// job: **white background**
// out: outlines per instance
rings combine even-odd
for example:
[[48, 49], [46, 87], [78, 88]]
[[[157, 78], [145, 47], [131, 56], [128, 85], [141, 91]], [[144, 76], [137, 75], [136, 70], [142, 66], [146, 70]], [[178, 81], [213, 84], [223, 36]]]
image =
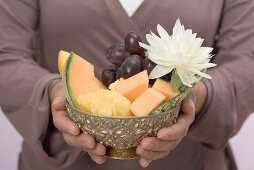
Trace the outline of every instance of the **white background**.
[[[20, 153], [22, 137], [21, 139], [21, 137], [6, 118], [0, 110], [0, 170], [17, 170], [18, 156], [19, 151]], [[235, 155], [239, 168], [239, 170], [254, 170], [254, 114], [252, 114], [246, 122], [241, 130], [231, 141]]]

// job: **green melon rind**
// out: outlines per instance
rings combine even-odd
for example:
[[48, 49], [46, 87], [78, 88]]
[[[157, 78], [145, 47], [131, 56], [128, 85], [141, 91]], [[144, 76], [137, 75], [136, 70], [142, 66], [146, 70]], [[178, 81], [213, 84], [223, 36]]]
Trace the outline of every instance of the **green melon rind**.
[[73, 107], [77, 108], [78, 106], [78, 104], [73, 94], [73, 93], [70, 83], [69, 79], [70, 69], [73, 59], [74, 53], [72, 52], [71, 51], [70, 55], [66, 61], [64, 66], [63, 79], [64, 87], [66, 95], [67, 100], [69, 104]]

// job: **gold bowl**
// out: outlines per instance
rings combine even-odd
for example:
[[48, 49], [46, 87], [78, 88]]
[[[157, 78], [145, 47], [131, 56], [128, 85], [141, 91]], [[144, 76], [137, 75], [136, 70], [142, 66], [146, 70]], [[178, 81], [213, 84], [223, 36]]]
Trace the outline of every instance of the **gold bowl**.
[[179, 92], [182, 92], [173, 99], [168, 102], [163, 103], [153, 111], [150, 115], [144, 116], [131, 116], [127, 117], [107, 116], [100, 116], [90, 113], [81, 111], [76, 109], [72, 106], [68, 104], [66, 105], [68, 114], [71, 119], [76, 122], [83, 132], [83, 133], [88, 134], [94, 137], [96, 141], [106, 146], [107, 151], [106, 156], [111, 158], [118, 159], [132, 159], [138, 157], [136, 153], [136, 148], [143, 138], [147, 137], [156, 136], [157, 132], [162, 128], [171, 126], [175, 123], [179, 113], [180, 107], [181, 102], [188, 93], [190, 89], [186, 88]]

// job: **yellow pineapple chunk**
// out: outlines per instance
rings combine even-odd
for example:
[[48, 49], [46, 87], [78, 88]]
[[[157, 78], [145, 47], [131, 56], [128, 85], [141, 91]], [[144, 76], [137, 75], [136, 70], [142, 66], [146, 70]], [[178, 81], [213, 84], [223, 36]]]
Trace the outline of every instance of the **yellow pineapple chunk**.
[[78, 104], [79, 104], [82, 111], [90, 112], [91, 113], [102, 116], [132, 116], [132, 114], [130, 111], [130, 106], [131, 102], [126, 98], [119, 93], [118, 92], [102, 89], [95, 92], [90, 93], [82, 95], [79, 96], [77, 100]]

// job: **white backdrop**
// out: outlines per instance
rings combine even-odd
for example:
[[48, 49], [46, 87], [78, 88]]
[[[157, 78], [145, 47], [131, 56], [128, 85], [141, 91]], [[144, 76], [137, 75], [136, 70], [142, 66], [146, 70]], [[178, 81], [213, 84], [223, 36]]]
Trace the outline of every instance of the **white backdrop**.
[[[20, 152], [22, 138], [21, 137], [6, 118], [0, 110], [0, 170], [17, 170], [18, 157], [18, 153]], [[254, 170], [254, 114], [252, 114], [246, 122], [238, 135], [234, 137], [231, 141], [235, 155], [239, 168], [239, 170]]]

